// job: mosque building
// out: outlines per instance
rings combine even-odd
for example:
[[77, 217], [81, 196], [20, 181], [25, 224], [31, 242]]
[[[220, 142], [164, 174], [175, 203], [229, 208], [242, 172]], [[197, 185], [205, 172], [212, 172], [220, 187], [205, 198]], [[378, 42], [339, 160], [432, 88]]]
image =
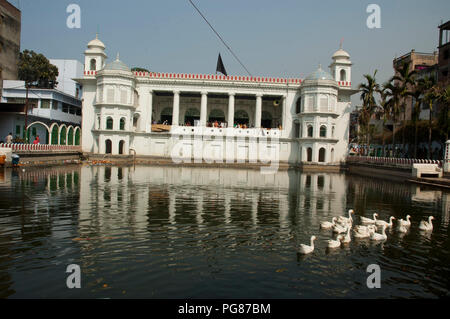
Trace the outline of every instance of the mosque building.
[[350, 96], [356, 92], [351, 87], [351, 63], [349, 54], [341, 48], [333, 54], [330, 66], [331, 74], [320, 67], [304, 79], [169, 73], [151, 72], [133, 72], [118, 56], [113, 62], [106, 63], [105, 45], [97, 38], [90, 41], [85, 52], [84, 76], [76, 80], [83, 86], [82, 151], [88, 154], [135, 155], [171, 159], [182, 158], [184, 162], [193, 160], [223, 162], [267, 162], [267, 156], [280, 162], [298, 164], [338, 165], [345, 160], [348, 149], [350, 114], [352, 110]]

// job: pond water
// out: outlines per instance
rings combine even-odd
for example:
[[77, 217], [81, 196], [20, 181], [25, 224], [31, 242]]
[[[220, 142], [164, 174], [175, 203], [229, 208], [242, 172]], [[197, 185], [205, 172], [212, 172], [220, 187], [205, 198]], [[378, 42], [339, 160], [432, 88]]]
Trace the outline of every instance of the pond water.
[[[5, 298], [380, 298], [441, 297], [450, 295], [450, 247], [449, 234], [450, 194], [440, 190], [422, 188], [417, 186], [343, 174], [308, 173], [292, 170], [263, 175], [259, 170], [138, 166], [134, 167], [84, 166], [7, 169], [0, 171], [0, 297]], [[353, 238], [347, 246], [328, 251], [326, 240], [332, 238], [332, 232], [319, 229], [320, 222], [345, 214], [350, 209], [354, 209], [358, 225], [360, 216], [371, 217], [375, 211], [386, 221], [391, 215], [402, 219], [411, 214], [412, 225], [409, 233], [401, 234], [395, 230], [387, 232], [389, 238], [381, 243]], [[72, 264], [79, 265], [81, 272], [81, 289], [69, 289], [65, 283], [69, 275], [65, 269]], [[381, 271], [381, 288], [370, 290], [367, 286], [369, 264], [378, 264]], [[311, 235], [317, 235], [315, 251], [307, 256], [298, 255], [297, 248], [301, 243], [308, 243]], [[434, 230], [430, 233], [419, 232], [418, 223], [430, 215], [434, 216]]]

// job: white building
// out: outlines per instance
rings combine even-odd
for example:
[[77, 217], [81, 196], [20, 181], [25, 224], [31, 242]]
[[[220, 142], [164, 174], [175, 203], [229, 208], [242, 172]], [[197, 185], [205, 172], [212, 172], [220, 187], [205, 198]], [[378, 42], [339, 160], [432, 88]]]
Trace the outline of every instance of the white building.
[[78, 99], [81, 99], [82, 93], [82, 86], [73, 79], [82, 77], [84, 70], [84, 65], [80, 62], [76, 60], [58, 59], [49, 59], [50, 63], [54, 65], [58, 68], [57, 86], [54, 88], [57, 90], [73, 96]]
[[351, 110], [350, 96], [357, 91], [351, 89], [351, 63], [349, 54], [340, 48], [333, 56], [330, 67], [332, 75], [320, 68], [303, 80], [260, 77], [162, 73], [148, 72], [133, 72], [117, 57], [115, 61], [106, 64], [105, 45], [97, 38], [88, 43], [88, 48], [85, 52], [85, 63], [84, 76], [77, 80], [83, 87], [82, 152], [94, 154], [129, 154], [132, 149], [138, 155], [171, 158], [179, 156], [185, 161], [200, 160], [260, 162], [265, 154], [280, 161], [292, 163], [307, 162], [325, 164], [338, 164], [346, 158], [348, 143], [349, 117]]
[[[77, 98], [73, 95], [54, 89], [50, 89], [30, 88], [28, 94], [29, 101], [26, 124], [29, 134], [29, 142], [33, 142], [34, 138], [39, 135], [41, 145], [42, 144], [76, 145], [80, 143], [81, 131], [81, 99]], [[4, 139], [11, 132], [16, 142], [25, 140], [25, 134], [26, 90], [24, 81], [8, 80], [4, 80], [3, 87], [0, 103], [0, 141]]]

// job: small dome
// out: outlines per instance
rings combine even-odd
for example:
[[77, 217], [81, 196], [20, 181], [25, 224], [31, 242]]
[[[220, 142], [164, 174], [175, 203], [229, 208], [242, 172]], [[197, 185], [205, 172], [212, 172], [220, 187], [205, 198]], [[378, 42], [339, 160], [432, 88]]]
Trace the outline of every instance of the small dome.
[[345, 58], [349, 59], [350, 57], [350, 56], [346, 51], [341, 48], [342, 49], [340, 49], [333, 54], [332, 58], [334, 59], [341, 58]]
[[110, 63], [105, 66], [105, 70], [119, 70], [124, 71], [131, 72], [131, 71], [128, 66], [119, 59], [119, 55], [118, 55], [115, 61], [114, 61]]
[[98, 39], [98, 34], [97, 34], [95, 39], [91, 40], [88, 44], [88, 48], [93, 48], [95, 47], [100, 48], [104, 50], [105, 48], [105, 44], [104, 46], [103, 42]]
[[334, 80], [332, 76], [327, 72], [322, 69], [320, 65], [319, 68], [317, 70], [306, 77], [305, 80]]

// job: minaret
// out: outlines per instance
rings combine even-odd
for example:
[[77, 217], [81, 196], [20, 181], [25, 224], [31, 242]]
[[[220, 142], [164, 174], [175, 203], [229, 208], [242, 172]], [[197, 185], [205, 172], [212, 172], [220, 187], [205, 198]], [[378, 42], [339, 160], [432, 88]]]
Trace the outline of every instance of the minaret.
[[335, 81], [339, 82], [343, 85], [350, 86], [351, 82], [351, 69], [352, 63], [350, 60], [350, 56], [342, 47], [342, 40], [341, 42], [339, 50], [334, 53], [332, 57], [333, 62], [329, 66], [333, 77]]
[[98, 71], [104, 68], [107, 57], [104, 51], [106, 46], [98, 38], [98, 32], [95, 39], [89, 42], [87, 46], [89, 48], [85, 52], [85, 75], [90, 76], [95, 75], [97, 71]]

